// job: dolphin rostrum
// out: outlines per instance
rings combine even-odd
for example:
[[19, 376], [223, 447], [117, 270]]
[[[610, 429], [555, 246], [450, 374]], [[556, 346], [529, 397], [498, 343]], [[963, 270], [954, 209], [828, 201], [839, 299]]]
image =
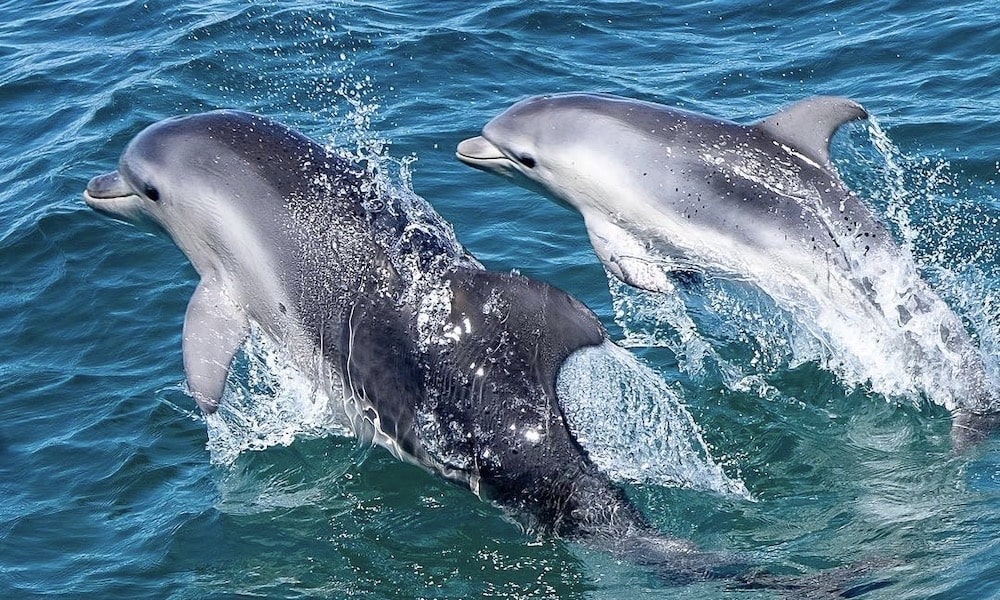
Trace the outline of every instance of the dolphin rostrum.
[[958, 445], [982, 436], [995, 422], [997, 395], [978, 348], [962, 322], [920, 276], [911, 255], [895, 243], [888, 230], [864, 202], [841, 181], [830, 159], [829, 141], [843, 123], [868, 117], [862, 105], [844, 98], [814, 96], [760, 121], [744, 125], [666, 106], [606, 94], [570, 93], [533, 97], [520, 101], [485, 125], [480, 136], [460, 142], [456, 156], [464, 163], [542, 192], [582, 213], [596, 255], [612, 275], [635, 287], [660, 292], [672, 291], [671, 272], [694, 271], [748, 282], [760, 288], [810, 330], [819, 329], [836, 351], [853, 356], [860, 365], [880, 364], [887, 355], [902, 367], [880, 391], [889, 394], [916, 391], [949, 408], [955, 417], [953, 432]]

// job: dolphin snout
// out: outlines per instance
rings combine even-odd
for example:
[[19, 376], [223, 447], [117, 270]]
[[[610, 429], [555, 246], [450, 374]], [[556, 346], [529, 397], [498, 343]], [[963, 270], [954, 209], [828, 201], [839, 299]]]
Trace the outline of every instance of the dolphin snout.
[[134, 190], [121, 177], [117, 170], [109, 173], [92, 178], [88, 184], [83, 194], [86, 204], [95, 210], [114, 218], [132, 221], [136, 219], [138, 215], [139, 198]]
[[131, 195], [135, 193], [127, 183], [122, 179], [117, 170], [109, 173], [92, 178], [88, 184], [86, 190], [86, 196], [95, 199], [103, 199], [118, 198]]
[[475, 161], [481, 161], [503, 159], [507, 158], [497, 147], [482, 136], [478, 136], [461, 141], [457, 148], [456, 156], [462, 161], [473, 165]]
[[485, 171], [508, 177], [513, 177], [516, 171], [512, 162], [496, 145], [480, 135], [463, 141], [457, 146], [456, 157], [462, 162], [472, 167]]

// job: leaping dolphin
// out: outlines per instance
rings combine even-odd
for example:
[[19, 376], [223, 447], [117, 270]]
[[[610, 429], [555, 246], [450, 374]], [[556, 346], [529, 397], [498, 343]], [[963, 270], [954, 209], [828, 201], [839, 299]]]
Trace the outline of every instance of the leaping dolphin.
[[206, 414], [219, 409], [229, 365], [253, 321], [336, 398], [343, 396], [344, 421], [356, 433], [388, 449], [393, 455], [468, 487], [525, 519], [534, 531], [580, 540], [683, 578], [708, 576], [728, 561], [657, 532], [619, 486], [596, 467], [567, 424], [555, 380], [566, 359], [607, 345], [607, 334], [595, 315], [574, 299], [551, 286], [518, 275], [487, 272], [470, 255], [412, 218], [356, 163], [267, 118], [238, 111], [219, 111], [161, 121], [142, 131], [124, 150], [117, 171], [91, 179], [84, 196], [89, 207], [127, 221], [147, 221], [166, 232], [187, 256], [201, 278], [185, 316], [183, 343], [184, 368], [192, 395]]
[[959, 446], [982, 436], [996, 421], [997, 395], [977, 347], [961, 321], [919, 275], [911, 255], [895, 243], [886, 227], [839, 178], [830, 158], [829, 141], [843, 123], [868, 117], [862, 105], [841, 97], [808, 98], [756, 123], [745, 125], [656, 104], [604, 94], [572, 93], [532, 97], [519, 102], [486, 124], [480, 136], [462, 141], [456, 156], [470, 166], [503, 176], [581, 212], [597, 256], [611, 274], [634, 287], [661, 292], [672, 291], [671, 271], [698, 271], [753, 283], [810, 328], [818, 327], [840, 352], [854, 353], [862, 365], [891, 354], [904, 366], [906, 385], [949, 408], [955, 415], [953, 433]]

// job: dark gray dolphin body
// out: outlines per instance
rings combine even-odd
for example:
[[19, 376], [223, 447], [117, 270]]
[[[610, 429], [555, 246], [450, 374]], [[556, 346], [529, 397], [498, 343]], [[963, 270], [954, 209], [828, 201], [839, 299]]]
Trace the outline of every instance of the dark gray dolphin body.
[[696, 271], [753, 283], [810, 328], [818, 328], [839, 354], [853, 356], [855, 365], [883, 393], [918, 392], [949, 408], [956, 415], [954, 431], [961, 444], [993, 426], [997, 398], [978, 349], [960, 320], [921, 278], [911, 256], [894, 242], [887, 229], [864, 203], [843, 184], [830, 160], [829, 141], [841, 124], [868, 116], [860, 104], [840, 97], [810, 98], [749, 126], [661, 105], [604, 94], [575, 93], [533, 97], [517, 103], [484, 126], [481, 136], [465, 140], [457, 148], [457, 158], [471, 166], [512, 179], [519, 184], [542, 192], [582, 213], [594, 249], [610, 273], [634, 287], [667, 293], [674, 288], [670, 272]]
[[117, 171], [91, 180], [84, 197], [89, 206], [120, 219], [151, 221], [168, 234], [190, 259], [201, 279], [184, 319], [184, 367], [192, 394], [206, 413], [218, 410], [230, 361], [245, 337], [251, 320], [291, 355], [301, 368], [344, 399], [344, 419], [358, 436], [367, 437], [400, 458], [467, 486], [523, 518], [533, 530], [578, 539], [684, 577], [702, 577], [723, 562], [654, 530], [626, 494], [592, 463], [566, 424], [555, 380], [566, 357], [606, 342], [607, 334], [594, 315], [576, 300], [553, 287], [518, 275], [487, 272], [459, 246], [445, 243], [399, 209], [365, 170], [297, 133], [263, 117], [235, 111], [220, 111], [159, 122], [140, 133], [125, 149]]

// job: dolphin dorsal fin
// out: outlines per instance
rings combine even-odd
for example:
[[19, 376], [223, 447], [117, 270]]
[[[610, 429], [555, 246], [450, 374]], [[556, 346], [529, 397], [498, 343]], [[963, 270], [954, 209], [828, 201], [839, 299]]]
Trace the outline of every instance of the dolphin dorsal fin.
[[857, 102], [843, 97], [817, 96], [802, 100], [771, 116], [756, 123], [755, 126], [824, 167], [830, 163], [829, 143], [837, 129], [844, 123], [869, 117], [867, 111]]

